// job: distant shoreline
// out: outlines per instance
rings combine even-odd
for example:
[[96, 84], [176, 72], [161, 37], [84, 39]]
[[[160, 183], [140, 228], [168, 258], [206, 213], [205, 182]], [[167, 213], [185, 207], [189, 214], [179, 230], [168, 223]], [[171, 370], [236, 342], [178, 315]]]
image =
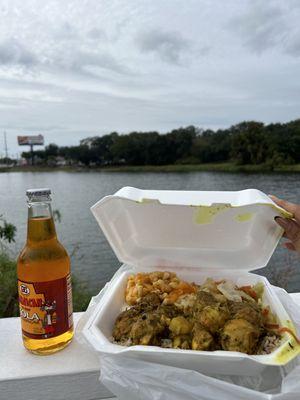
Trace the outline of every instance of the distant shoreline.
[[154, 165], [140, 166], [113, 166], [101, 167], [67, 166], [54, 167], [42, 166], [26, 166], [22, 167], [0, 168], [0, 172], [54, 172], [58, 171], [73, 172], [87, 172], [91, 171], [108, 172], [139, 172], [143, 173], [150, 172], [218, 172], [241, 173], [274, 173], [278, 172], [291, 173], [300, 173], [300, 164], [288, 165], [283, 165], [271, 168], [269, 165], [237, 165], [233, 163], [208, 163], [206, 164], [197, 164], [193, 165], [185, 164], [162, 165], [158, 166]]

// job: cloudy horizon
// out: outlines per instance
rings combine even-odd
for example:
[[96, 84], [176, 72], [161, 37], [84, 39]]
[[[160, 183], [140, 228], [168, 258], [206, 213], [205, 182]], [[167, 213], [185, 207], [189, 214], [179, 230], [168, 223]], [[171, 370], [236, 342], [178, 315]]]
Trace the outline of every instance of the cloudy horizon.
[[162, 132], [188, 125], [215, 129], [252, 119], [264, 122], [286, 122], [300, 117], [300, 2], [296, 0], [262, 2], [249, 0], [220, 2], [204, 0], [168, 0], [152, 2], [144, 0], [124, 0], [50, 1], [44, 4], [36, 0], [12, 0], [8, 2], [0, 1], [0, 156], [4, 154], [2, 132], [6, 131], [9, 154], [14, 155], [22, 151], [17, 144], [16, 135], [44, 134], [46, 144], [75, 145], [83, 138], [117, 131], [123, 133], [152, 130]]

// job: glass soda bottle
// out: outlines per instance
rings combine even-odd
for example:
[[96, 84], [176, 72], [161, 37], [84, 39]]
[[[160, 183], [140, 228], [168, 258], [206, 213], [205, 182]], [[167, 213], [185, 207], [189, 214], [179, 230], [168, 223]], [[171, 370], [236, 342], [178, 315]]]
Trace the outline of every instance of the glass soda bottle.
[[72, 293], [70, 271], [70, 259], [65, 249], [59, 242], [57, 238], [51, 207], [51, 189], [31, 189], [26, 192], [28, 200], [28, 217], [27, 240], [25, 246], [19, 256], [17, 263], [18, 289], [22, 334], [24, 346], [30, 351], [36, 354], [50, 354], [63, 349], [73, 338], [73, 326]]

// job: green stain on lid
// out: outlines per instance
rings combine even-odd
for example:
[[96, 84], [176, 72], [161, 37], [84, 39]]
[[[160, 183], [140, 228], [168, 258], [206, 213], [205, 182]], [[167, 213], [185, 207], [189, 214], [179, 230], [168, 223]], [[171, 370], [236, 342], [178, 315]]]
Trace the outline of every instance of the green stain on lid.
[[204, 206], [197, 206], [197, 209], [195, 213], [195, 222], [198, 224], [208, 224], [212, 223], [216, 215], [222, 212], [231, 207], [230, 205], [226, 204], [218, 204], [220, 205]]
[[240, 214], [236, 215], [236, 220], [239, 222], [245, 222], [251, 220], [253, 216], [253, 213], [243, 213], [245, 214]]

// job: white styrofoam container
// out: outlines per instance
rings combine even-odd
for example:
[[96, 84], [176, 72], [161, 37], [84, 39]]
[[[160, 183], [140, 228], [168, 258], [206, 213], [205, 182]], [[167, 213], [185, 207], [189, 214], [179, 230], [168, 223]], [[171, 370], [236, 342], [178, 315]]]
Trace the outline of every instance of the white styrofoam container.
[[289, 333], [284, 334], [281, 346], [269, 355], [249, 355], [237, 352], [225, 351], [199, 351], [161, 348], [154, 346], [138, 346], [124, 347], [111, 342], [113, 325], [118, 315], [125, 305], [125, 289], [128, 276], [134, 273], [159, 270], [176, 272], [180, 278], [190, 282], [202, 283], [209, 277], [216, 279], [229, 279], [239, 285], [253, 285], [258, 282], [263, 282], [265, 287], [263, 298], [264, 305], [269, 305], [272, 311], [276, 313], [280, 324], [295, 330], [291, 320], [266, 278], [248, 272], [248, 271], [266, 266], [278, 243], [283, 231], [274, 220], [274, 216], [292, 217], [289, 213], [277, 206], [270, 198], [260, 191], [252, 189], [234, 192], [148, 191], [125, 187], [114, 195], [105, 197], [90, 208], [119, 260], [124, 263], [106, 287], [102, 297], [84, 327], [83, 334], [97, 352], [109, 354], [117, 354], [200, 371], [204, 373], [250, 375], [256, 374], [267, 365], [277, 366], [286, 364], [298, 354], [300, 347]]

